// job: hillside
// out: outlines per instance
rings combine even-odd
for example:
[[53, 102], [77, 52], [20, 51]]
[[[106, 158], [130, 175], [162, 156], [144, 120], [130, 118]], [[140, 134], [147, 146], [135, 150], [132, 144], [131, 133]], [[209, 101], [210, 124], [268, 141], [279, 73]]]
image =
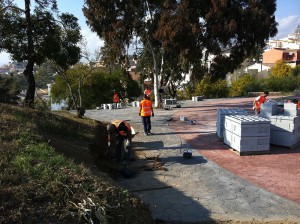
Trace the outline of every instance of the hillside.
[[111, 170], [107, 161], [106, 146], [106, 137], [105, 124], [88, 119], [77, 119], [68, 113], [61, 113], [57, 114], [26, 109], [3, 104], [0, 104], [0, 176], [0, 223], [87, 223], [93, 221], [93, 223], [153, 223], [148, 206], [125, 189], [120, 188], [114, 181], [111, 174], [116, 175], [116, 173], [106, 173]]

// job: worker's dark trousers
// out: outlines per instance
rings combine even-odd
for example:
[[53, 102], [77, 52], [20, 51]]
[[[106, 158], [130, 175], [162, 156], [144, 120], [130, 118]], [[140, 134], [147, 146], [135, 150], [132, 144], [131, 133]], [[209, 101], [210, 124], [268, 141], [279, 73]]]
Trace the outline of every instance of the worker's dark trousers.
[[[122, 149], [124, 146], [124, 142], [126, 139], [125, 137], [121, 135], [117, 135], [116, 138], [116, 142], [115, 155], [117, 160], [121, 160], [122, 154]], [[125, 153], [124, 158], [124, 159], [128, 159], [129, 161], [131, 154], [131, 145], [128, 147], [124, 148]]]
[[260, 110], [256, 109], [255, 110], [255, 115], [258, 116], [260, 115]]
[[144, 128], [144, 133], [149, 133], [151, 130], [151, 121], [150, 117], [152, 116], [142, 116], [142, 120]]

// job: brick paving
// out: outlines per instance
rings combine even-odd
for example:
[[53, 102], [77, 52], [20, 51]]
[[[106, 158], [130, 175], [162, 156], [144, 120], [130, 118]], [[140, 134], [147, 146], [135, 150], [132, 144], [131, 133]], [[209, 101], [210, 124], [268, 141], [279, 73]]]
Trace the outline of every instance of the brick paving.
[[[142, 198], [149, 206], [155, 219], [176, 223], [182, 222], [187, 223], [216, 220], [227, 221], [253, 221], [266, 222], [279, 221], [285, 223], [300, 223], [300, 211], [299, 188], [300, 184], [299, 165], [300, 152], [298, 148], [291, 150], [286, 148], [272, 147], [272, 153], [267, 155], [244, 156], [240, 157], [226, 148], [216, 134], [216, 108], [238, 107], [246, 109], [252, 114], [251, 107], [252, 98], [205, 100], [200, 102], [184, 101], [181, 108], [169, 110], [155, 110], [155, 116], [152, 120], [153, 126], [151, 136], [137, 135], [134, 140], [133, 149], [138, 154], [142, 154], [146, 157], [159, 157], [164, 169], [149, 171], [140, 167], [137, 174], [134, 178], [119, 178], [120, 185]], [[117, 118], [128, 120], [136, 130], [142, 132], [141, 120], [138, 116], [138, 107], [114, 110], [92, 110], [86, 112], [86, 116], [102, 121], [111, 121]], [[139, 156], [136, 161], [129, 163], [129, 169], [137, 168], [145, 158]], [[179, 116], [185, 116], [189, 119], [197, 120], [196, 126], [179, 120]], [[184, 159], [182, 155], [187, 148], [193, 151], [193, 159]], [[172, 116], [173, 121], [166, 121]]]

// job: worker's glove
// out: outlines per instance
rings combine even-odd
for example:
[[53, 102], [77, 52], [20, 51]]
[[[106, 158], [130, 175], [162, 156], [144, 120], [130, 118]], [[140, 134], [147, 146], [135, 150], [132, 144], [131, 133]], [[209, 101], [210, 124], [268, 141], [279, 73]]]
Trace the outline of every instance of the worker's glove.
[[154, 113], [152, 113], [152, 117], [154, 117]]
[[139, 116], [141, 116], [141, 113], [139, 113]]
[[108, 143], [108, 147], [110, 147], [111, 143], [109, 141]]

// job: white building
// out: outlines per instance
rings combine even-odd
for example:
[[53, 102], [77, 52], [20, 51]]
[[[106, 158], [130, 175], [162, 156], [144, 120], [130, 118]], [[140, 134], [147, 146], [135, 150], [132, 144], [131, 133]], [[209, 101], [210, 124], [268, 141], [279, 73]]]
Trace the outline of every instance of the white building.
[[283, 39], [273, 40], [269, 40], [269, 42], [267, 44], [267, 49], [277, 48], [292, 49], [300, 49], [300, 24], [299, 24], [296, 29], [294, 33], [293, 34], [289, 34], [288, 37], [282, 38]]

